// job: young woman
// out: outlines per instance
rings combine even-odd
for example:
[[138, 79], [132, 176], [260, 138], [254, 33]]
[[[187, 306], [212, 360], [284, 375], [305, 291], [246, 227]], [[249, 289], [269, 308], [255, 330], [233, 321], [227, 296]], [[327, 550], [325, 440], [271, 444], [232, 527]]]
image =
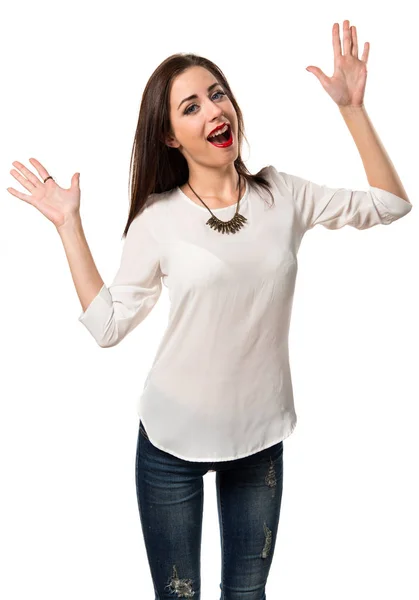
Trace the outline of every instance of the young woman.
[[96, 268], [81, 226], [79, 174], [74, 174], [70, 189], [61, 189], [37, 160], [30, 159], [41, 179], [19, 162], [12, 163], [22, 172], [10, 172], [32, 195], [24, 195], [9, 187], [10, 192], [38, 208], [56, 227], [63, 243], [83, 311], [79, 319], [102, 348], [118, 345], [153, 309], [165, 284], [170, 292], [170, 318], [138, 402], [139, 425], [136, 461], [136, 487], [142, 527], [156, 598], [201, 598], [200, 561], [203, 506], [203, 476], [212, 469], [216, 475], [222, 559], [221, 587], [223, 600], [263, 600], [277, 536], [283, 484], [283, 442], [297, 425], [288, 354], [288, 334], [297, 269], [297, 254], [304, 232], [318, 224], [333, 230], [348, 225], [361, 229], [390, 223], [412, 210], [406, 194], [368, 119], [363, 103], [368, 45], [359, 60], [355, 28], [344, 22], [344, 54], [341, 50], [338, 23], [333, 26], [335, 73], [330, 79], [315, 67], [310, 67], [339, 108], [359, 150], [370, 185], [368, 192], [322, 186], [267, 165], [253, 176], [242, 162], [240, 153], [244, 132], [242, 113], [225, 76], [213, 62], [193, 54], [176, 54], [166, 59], [150, 77], [143, 95], [133, 150], [131, 203], [120, 267], [112, 283], [106, 287]]

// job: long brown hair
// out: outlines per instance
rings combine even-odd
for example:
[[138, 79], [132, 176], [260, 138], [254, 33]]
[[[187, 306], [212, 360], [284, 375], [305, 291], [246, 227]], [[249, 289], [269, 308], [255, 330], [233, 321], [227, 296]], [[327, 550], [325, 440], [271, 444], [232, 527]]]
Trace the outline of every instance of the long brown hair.
[[259, 173], [254, 175], [250, 173], [241, 158], [241, 149], [243, 138], [247, 140], [244, 131], [243, 115], [227, 81], [220, 68], [208, 59], [194, 54], [179, 53], [170, 56], [157, 67], [147, 82], [143, 93], [131, 156], [130, 169], [130, 207], [128, 219], [123, 235], [125, 237], [132, 221], [145, 205], [149, 195], [168, 191], [187, 182], [189, 177], [189, 169], [186, 159], [178, 149], [167, 146], [164, 141], [168, 134], [172, 135], [170, 120], [170, 93], [172, 80], [192, 66], [202, 66], [213, 74], [225, 90], [235, 109], [238, 119], [238, 141], [239, 153], [234, 163], [237, 173], [250, 185], [255, 184], [264, 187], [274, 201], [268, 180]]

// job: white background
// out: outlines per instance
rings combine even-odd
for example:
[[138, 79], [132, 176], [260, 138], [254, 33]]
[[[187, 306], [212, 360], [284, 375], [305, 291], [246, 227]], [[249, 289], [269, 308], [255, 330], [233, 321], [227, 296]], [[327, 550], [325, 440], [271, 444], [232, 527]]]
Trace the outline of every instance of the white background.
[[[109, 284], [118, 268], [128, 210], [129, 161], [143, 88], [157, 65], [174, 52], [195, 52], [213, 60], [225, 72], [243, 112], [249, 146], [244, 143], [241, 154], [252, 174], [267, 164], [326, 186], [368, 190], [368, 183], [359, 154], [337, 106], [306, 66], [318, 66], [330, 77], [333, 72], [332, 24], [347, 19], [357, 27], [360, 57], [366, 40], [371, 43], [365, 106], [414, 206], [411, 213], [392, 224], [361, 231], [348, 226], [331, 232], [320, 225], [305, 235], [298, 255], [299, 267], [290, 334], [290, 356], [298, 423], [296, 430], [284, 443], [284, 488], [278, 539], [266, 590], [268, 600], [418, 599], [418, 377], [418, 298], [417, 95], [417, 22], [406, 0], [385, 8], [382, 2], [243, 2], [53, 2], [24, 0], [1, 9], [2, 107], [0, 235], [2, 340], [0, 426], [1, 494], [0, 527], [0, 596], [6, 600], [154, 599], [137, 504], [134, 473], [138, 423], [135, 405], [166, 323], [169, 306], [166, 287], [149, 317], [117, 347], [101, 349], [78, 320], [81, 309], [60, 238], [52, 224], [33, 207], [6, 192], [7, 186], [28, 193], [9, 173], [16, 159], [30, 168], [29, 157], [36, 157], [62, 186], [69, 187], [72, 174], [81, 172], [81, 214], [87, 240], [103, 280]], [[202, 600], [220, 598], [221, 553], [215, 491], [215, 472], [204, 477], [205, 495], [202, 550]]]

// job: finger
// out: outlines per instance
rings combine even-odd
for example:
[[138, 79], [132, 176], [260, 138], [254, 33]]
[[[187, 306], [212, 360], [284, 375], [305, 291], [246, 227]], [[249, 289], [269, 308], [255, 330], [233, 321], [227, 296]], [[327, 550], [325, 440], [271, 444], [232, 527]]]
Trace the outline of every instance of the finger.
[[368, 58], [369, 54], [370, 46], [369, 42], [365, 42], [364, 46], [364, 50], [362, 55], [361, 60], [367, 63]]
[[47, 171], [39, 161], [34, 158], [29, 158], [29, 160], [33, 165], [36, 169], [42, 178], [43, 183], [45, 180], [49, 175], [48, 171]]
[[13, 188], [10, 187], [6, 189], [8, 192], [22, 200], [36, 207], [36, 201], [35, 201], [33, 196], [30, 196], [19, 192]]
[[24, 177], [16, 170], [12, 169], [10, 172], [11, 175], [20, 182], [22, 186], [26, 188], [28, 191], [33, 192], [35, 187], [29, 180]]
[[338, 23], [334, 23], [332, 31], [332, 35], [334, 54], [335, 62], [341, 55], [341, 42], [339, 32], [339, 25]]
[[346, 55], [351, 54], [351, 42], [352, 44], [349, 26], [349, 20], [345, 20], [343, 23], [343, 38], [344, 54]]
[[320, 68], [313, 66], [311, 66], [306, 69], [308, 70], [314, 74], [319, 80], [325, 89], [327, 89], [327, 87], [330, 83], [330, 78], [324, 74], [324, 73]]
[[352, 55], [357, 58], [358, 58], [358, 44], [356, 27], [354, 26], [351, 27], [352, 35]]
[[[14, 161], [12, 164], [24, 174], [29, 182], [34, 186], [37, 187], [41, 182], [36, 176], [35, 174], [34, 174], [21, 163], [18, 161]], [[31, 188], [29, 188], [25, 185], [27, 189], [31, 190]], [[18, 180], [22, 183], [20, 179]]]

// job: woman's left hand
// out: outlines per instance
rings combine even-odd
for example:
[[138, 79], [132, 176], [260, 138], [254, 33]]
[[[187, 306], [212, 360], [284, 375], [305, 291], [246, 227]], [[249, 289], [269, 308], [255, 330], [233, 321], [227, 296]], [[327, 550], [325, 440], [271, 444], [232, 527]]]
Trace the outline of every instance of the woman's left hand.
[[355, 26], [349, 27], [349, 20], [343, 21], [343, 56], [341, 52], [341, 43], [338, 23], [333, 24], [332, 34], [334, 54], [334, 72], [331, 78], [325, 75], [322, 70], [314, 66], [309, 66], [306, 70], [313, 73], [319, 80], [323, 87], [339, 107], [344, 106], [362, 106], [364, 97], [367, 74], [367, 63], [370, 45], [369, 42], [365, 42], [364, 49], [361, 59], [358, 58], [358, 48], [357, 35]]

